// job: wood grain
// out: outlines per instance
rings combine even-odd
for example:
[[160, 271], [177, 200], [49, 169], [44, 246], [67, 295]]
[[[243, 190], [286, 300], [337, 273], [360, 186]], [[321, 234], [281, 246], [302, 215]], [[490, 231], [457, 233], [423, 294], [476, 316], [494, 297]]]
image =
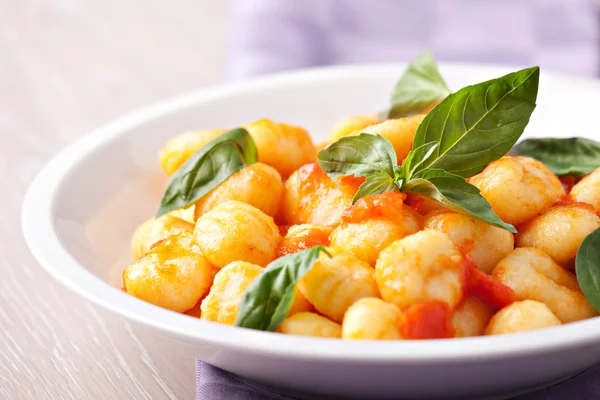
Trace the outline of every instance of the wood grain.
[[35, 174], [54, 153], [86, 132], [109, 119], [157, 100], [217, 83], [222, 79], [226, 55], [227, 33], [227, 2], [214, 0], [181, 0], [174, 2], [143, 0], [52, 0], [0, 0], [0, 180], [1, 184], [0, 211], [0, 398], [17, 399], [193, 399], [195, 379], [193, 361], [180, 350], [165, 348], [164, 342], [114, 315], [101, 311], [57, 283], [45, 273], [29, 253], [20, 229], [20, 207], [25, 190]]

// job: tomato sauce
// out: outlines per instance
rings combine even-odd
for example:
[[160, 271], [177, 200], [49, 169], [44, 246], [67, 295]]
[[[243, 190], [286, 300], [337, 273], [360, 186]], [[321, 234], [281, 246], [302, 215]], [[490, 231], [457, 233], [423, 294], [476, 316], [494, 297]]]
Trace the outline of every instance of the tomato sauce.
[[560, 180], [563, 187], [563, 188], [567, 194], [573, 189], [571, 188], [583, 178], [571, 175], [566, 175], [559, 177]]
[[385, 193], [366, 196], [360, 199], [353, 205], [347, 208], [343, 213], [341, 219], [346, 222], [351, 223], [359, 223], [366, 220], [381, 217], [396, 220], [402, 220], [403, 216], [403, 202], [406, 198], [405, 193], [393, 192], [387, 192]]
[[516, 301], [516, 297], [514, 291], [509, 287], [485, 273], [479, 270], [472, 261], [469, 256], [465, 256], [465, 273], [466, 289], [467, 293], [477, 298], [488, 305], [498, 310], [507, 306]]
[[403, 315], [399, 326], [402, 337], [406, 339], [431, 339], [452, 338], [455, 332], [452, 323], [452, 310], [446, 302], [440, 301], [433, 301], [431, 302], [421, 303], [412, 305], [403, 311]]
[[349, 176], [340, 177], [339, 179], [340, 183], [345, 184], [349, 184], [347, 185], [354, 186], [357, 190], [360, 185], [366, 181], [366, 177], [356, 177], [353, 175], [347, 175]]

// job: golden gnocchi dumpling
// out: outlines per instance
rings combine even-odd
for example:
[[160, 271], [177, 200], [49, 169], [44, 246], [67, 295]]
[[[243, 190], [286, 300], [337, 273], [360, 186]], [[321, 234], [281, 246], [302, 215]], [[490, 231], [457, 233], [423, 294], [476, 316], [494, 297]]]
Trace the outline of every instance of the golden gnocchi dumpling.
[[421, 231], [394, 242], [380, 253], [376, 263], [375, 276], [381, 295], [384, 300], [397, 306], [402, 309], [416, 303], [432, 301], [444, 301], [452, 308], [458, 304], [463, 296], [463, 284], [465, 276], [464, 258], [448, 237], [442, 232], [430, 229]]
[[228, 201], [218, 205], [208, 212], [204, 214], [197, 220], [194, 231], [194, 235], [197, 243], [205, 257], [216, 267], [221, 268], [234, 261], [247, 261], [261, 266], [265, 266], [274, 259], [276, 250], [280, 239], [279, 230], [272, 218], [253, 206], [237, 201]]
[[524, 300], [512, 304], [502, 309], [493, 316], [485, 330], [486, 335], [504, 334], [535, 330], [555, 326], [561, 325], [561, 322], [544, 303], [530, 300]]
[[475, 297], [471, 296], [467, 296], [454, 310], [452, 318], [452, 323], [455, 333], [455, 337], [470, 337], [483, 335], [485, 329], [490, 319], [493, 315], [493, 310], [487, 305]]
[[257, 276], [261, 274], [263, 268], [254, 264], [242, 261], [234, 261], [221, 269], [216, 274], [208, 295], [202, 302], [200, 308], [200, 315], [201, 319], [229, 325], [233, 325], [236, 319], [239, 306], [245, 292], [248, 287]]
[[380, 121], [375, 114], [371, 115], [354, 115], [346, 117], [339, 121], [331, 130], [329, 134], [329, 141], [332, 142], [339, 140], [340, 138], [361, 132], [364, 128], [379, 123]]
[[192, 308], [210, 287], [212, 280], [212, 266], [202, 255], [199, 249], [195, 244], [191, 233], [184, 231], [176, 235], [173, 235], [155, 244], [149, 252], [129, 265], [123, 272], [123, 283], [126, 292], [138, 298], [158, 306], [177, 312], [183, 312]]
[[600, 227], [600, 218], [593, 207], [587, 204], [577, 203], [570, 205], [554, 207], [542, 215], [535, 218], [520, 228], [516, 239], [517, 247], [532, 247], [540, 249], [565, 268], [573, 269], [575, 256], [581, 244], [585, 237]]
[[398, 162], [401, 162], [405, 158], [412, 148], [412, 144], [417, 128], [426, 115], [416, 115], [411, 117], [395, 119], [389, 119], [375, 125], [372, 125], [356, 133], [361, 133], [361, 132], [381, 135], [391, 142], [396, 153]]
[[490, 163], [481, 173], [470, 178], [469, 182], [479, 188], [482, 196], [488, 200], [496, 214], [505, 222], [516, 225], [529, 221], [549, 207], [565, 193], [559, 178], [547, 167], [543, 163], [528, 157], [517, 156], [517, 157], [506, 156]]
[[496, 264], [514, 249], [514, 238], [512, 233], [500, 228], [492, 226], [465, 215], [452, 212], [437, 212], [435, 211], [425, 216], [424, 228], [434, 229], [443, 232], [447, 235], [457, 248], [461, 250], [465, 255], [469, 255], [477, 267], [481, 270], [489, 274], [491, 273]]
[[358, 188], [354, 180], [338, 179], [333, 182], [317, 164], [311, 163], [303, 166], [293, 173], [286, 182], [284, 195], [281, 207], [281, 218], [285, 224], [293, 225], [300, 224], [310, 224], [328, 226], [336, 226], [339, 222], [342, 214], [347, 207], [351, 205], [352, 199]]
[[331, 258], [322, 252], [311, 269], [298, 283], [298, 288], [319, 313], [340, 324], [347, 309], [356, 301], [364, 297], [379, 297], [377, 286], [373, 278], [373, 268], [351, 254], [335, 249], [328, 248]]
[[400, 329], [399, 327], [401, 316], [400, 310], [395, 305], [385, 302], [379, 298], [367, 297], [359, 300], [350, 306], [345, 314], [342, 325], [342, 337], [345, 339], [360, 339], [383, 340], [401, 339]]
[[597, 315], [597, 313], [581, 292], [575, 275], [563, 269], [546, 254], [536, 248], [517, 248], [497, 264], [493, 271], [492, 276], [513, 290], [517, 300], [535, 300], [543, 303], [564, 323], [586, 319]]
[[600, 211], [600, 168], [598, 168], [573, 186], [570, 195], [576, 202], [581, 202], [590, 204], [598, 211]]
[[[331, 233], [331, 246], [338, 248], [353, 254], [360, 259], [370, 264], [374, 265], [381, 250], [393, 242], [420, 230], [423, 224], [421, 216], [409, 206], [403, 205], [402, 198], [394, 201], [394, 197], [401, 197], [401, 193], [386, 193], [379, 195], [374, 195], [359, 199], [356, 204], [351, 207], [343, 214], [348, 217], [343, 217], [340, 225]], [[366, 212], [373, 211], [370, 215], [365, 215], [354, 217], [352, 211], [372, 198], [376, 199], [367, 205]], [[380, 213], [375, 209], [380, 207]]]
[[211, 141], [227, 131], [223, 129], [216, 129], [214, 130], [204, 130], [185, 132], [174, 137], [166, 143], [159, 153], [159, 161], [162, 168], [169, 177], [178, 169], [195, 153]]
[[249, 204], [257, 208], [266, 214], [273, 217], [276, 215], [283, 195], [283, 185], [281, 176], [276, 170], [268, 165], [261, 163], [256, 163], [247, 166], [239, 171], [233, 174], [218, 186], [195, 203], [195, 217], [196, 219], [217, 205], [230, 200], [234, 200]]
[[301, 166], [307, 163], [314, 162], [316, 158], [316, 150], [308, 132], [304, 129], [296, 126], [282, 123], [276, 123], [267, 119], [262, 119], [244, 126], [248, 131], [255, 143], [258, 151], [259, 161], [274, 167], [285, 179], [289, 176], [297, 169]]
[[134, 233], [131, 240], [131, 249], [133, 258], [137, 259], [147, 253], [154, 244], [172, 235], [185, 231], [192, 232], [195, 225], [181, 219], [167, 214], [157, 218], [153, 218], [146, 221], [139, 226]]
[[315, 313], [309, 312], [299, 312], [286, 318], [278, 328], [278, 332], [292, 335], [318, 337], [331, 338], [341, 338], [342, 334], [342, 329], [341, 325], [325, 317]]

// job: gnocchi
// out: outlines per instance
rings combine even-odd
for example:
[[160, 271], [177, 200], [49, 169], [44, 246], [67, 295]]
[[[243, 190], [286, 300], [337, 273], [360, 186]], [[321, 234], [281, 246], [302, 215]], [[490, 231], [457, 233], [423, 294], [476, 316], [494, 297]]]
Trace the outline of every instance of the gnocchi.
[[570, 196], [577, 202], [583, 202], [591, 205], [598, 211], [600, 211], [600, 168], [595, 170], [573, 186], [570, 192]]
[[470, 178], [469, 182], [479, 188], [483, 196], [488, 200], [496, 214], [504, 221], [514, 225], [518, 225], [530, 220], [548, 208], [565, 193], [559, 179], [550, 169], [540, 162], [531, 158], [519, 156], [515, 157], [506, 156], [490, 163], [481, 173]]
[[184, 132], [174, 137], [166, 143], [159, 153], [159, 161], [162, 168], [165, 173], [170, 176], [194, 154], [204, 146], [224, 133], [227, 130], [221, 129], [205, 130]]
[[306, 164], [293, 173], [286, 182], [284, 195], [281, 207], [281, 218], [285, 224], [312, 224], [328, 226], [334, 226], [338, 224], [345, 209], [351, 205], [353, 197], [359, 187], [352, 182], [341, 180], [332, 181], [317, 164]]
[[195, 220], [218, 205], [227, 201], [232, 200], [238, 201], [252, 205], [271, 217], [275, 217], [278, 211], [283, 193], [283, 185], [281, 176], [275, 169], [265, 164], [260, 163], [256, 163], [248, 166], [235, 173], [195, 203], [195, 207], [194, 216]]
[[285, 178], [289, 177], [292, 173], [303, 165], [315, 161], [316, 157], [316, 149], [307, 131], [299, 127], [282, 123], [278, 123], [265, 119], [260, 119], [245, 126], [255, 143], [258, 151], [259, 161], [273, 167]]
[[[360, 259], [374, 266], [380, 252], [391, 243], [406, 236], [413, 234], [420, 230], [423, 224], [421, 216], [412, 208], [402, 204], [402, 200], [396, 200], [387, 196], [388, 200], [382, 206], [388, 214], [378, 215], [378, 212], [375, 216], [369, 215], [358, 219], [354, 218], [353, 222], [342, 220], [341, 224], [331, 233], [331, 246], [341, 249], [353, 254]], [[386, 198], [386, 194], [372, 196], [380, 201]], [[399, 209], [397, 213], [390, 215], [390, 211], [395, 208]], [[367, 198], [360, 199], [358, 205]], [[370, 210], [375, 209], [371, 206]]]
[[216, 267], [221, 268], [234, 261], [245, 261], [257, 264], [264, 267], [275, 258], [275, 252], [280, 240], [279, 231], [272, 218], [256, 208], [248, 204], [232, 200], [220, 204], [201, 216], [196, 223], [194, 231], [195, 240], [205, 257]]
[[563, 269], [546, 254], [536, 248], [517, 248], [501, 261], [493, 271], [492, 276], [512, 289], [518, 300], [534, 300], [543, 303], [564, 323], [576, 321], [592, 317], [598, 314], [588, 302], [580, 290], [576, 277], [571, 273]]
[[342, 327], [339, 323], [334, 322], [327, 318], [315, 313], [309, 312], [300, 312], [290, 316], [284, 320], [282, 324], [279, 326], [278, 331], [282, 333], [302, 336], [306, 336], [332, 338], [342, 338]]
[[351, 305], [345, 313], [342, 325], [342, 337], [346, 339], [392, 340], [401, 338], [399, 327], [401, 316], [401, 312], [395, 305], [387, 303], [379, 298], [371, 297], [366, 297], [360, 299]]
[[212, 282], [212, 266], [203, 256], [198, 248], [193, 242], [193, 237], [191, 233], [184, 231], [176, 235], [172, 235], [155, 244], [149, 251], [129, 265], [123, 272], [123, 281], [126, 292], [138, 298], [158, 306], [179, 312], [183, 312], [191, 309], [210, 287]]
[[365, 133], [378, 134], [389, 140], [392, 144], [396, 153], [397, 158], [399, 162], [405, 159], [412, 147], [412, 143], [417, 129], [422, 120], [424, 119], [425, 115], [416, 115], [411, 117], [396, 119], [389, 119], [378, 124], [372, 125], [360, 131]]
[[556, 207], [537, 217], [520, 228], [516, 239], [518, 247], [533, 247], [541, 250], [565, 268], [573, 269], [575, 256], [579, 247], [586, 236], [600, 227], [600, 218], [592, 206], [581, 203], [577, 203], [570, 205]]
[[514, 238], [512, 233], [500, 228], [492, 226], [468, 216], [452, 212], [441, 212], [435, 211], [426, 215], [424, 223], [425, 228], [438, 230], [445, 233], [459, 250], [464, 254], [470, 256], [472, 260], [479, 269], [487, 273], [491, 273], [496, 264], [514, 249]]
[[149, 251], [154, 244], [172, 235], [182, 232], [193, 232], [194, 226], [193, 224], [184, 220], [167, 214], [157, 218], [153, 218], [146, 221], [139, 226], [134, 233], [131, 240], [131, 250], [134, 259], [138, 259]]
[[[212, 322], [268, 330], [283, 334], [347, 340], [412, 340], [471, 337], [519, 332], [550, 327], [599, 316], [588, 299], [588, 287], [582, 282], [585, 296], [574, 272], [576, 256], [585, 238], [600, 229], [600, 167], [577, 183], [578, 176], [558, 176], [547, 165], [530, 157], [495, 154], [497, 158], [475, 175], [481, 168], [454, 169], [481, 192], [445, 171], [434, 171], [422, 153], [431, 142], [410, 153], [423, 137], [414, 138], [425, 114], [381, 121], [376, 114], [346, 117], [333, 127], [319, 149], [345, 137], [353, 137], [328, 147], [317, 161], [317, 149], [305, 128], [261, 118], [234, 132], [240, 140], [224, 143], [222, 157], [236, 157], [230, 168], [198, 167], [199, 172], [174, 173], [195, 153], [226, 131], [219, 129], [185, 132], [170, 139], [159, 152], [160, 167], [171, 177], [157, 217], [141, 223], [130, 236], [132, 261], [122, 273], [124, 291], [137, 298], [167, 309]], [[395, 164], [390, 146], [381, 136], [391, 143], [399, 166]], [[379, 135], [354, 137], [360, 133]]]
[[379, 297], [379, 292], [373, 276], [373, 268], [369, 265], [352, 255], [339, 250], [330, 248], [331, 258], [322, 253], [311, 269], [298, 283], [298, 287], [302, 293], [315, 308], [318, 312], [336, 322], [341, 323], [347, 309], [357, 300], [364, 297]]
[[224, 324], [233, 325], [236, 319], [239, 306], [245, 290], [260, 273], [262, 272], [263, 268], [255, 264], [242, 261], [234, 261], [219, 270], [216, 274], [208, 295], [202, 302], [200, 308], [200, 318], [206, 320]]
[[383, 299], [397, 306], [401, 309], [417, 303], [436, 300], [445, 302], [453, 308], [459, 303], [463, 295], [464, 268], [463, 257], [447, 235], [439, 231], [428, 229], [403, 238], [392, 243], [380, 253], [376, 262], [375, 273], [375, 278]]
[[485, 335], [495, 335], [527, 331], [561, 325], [561, 322], [544, 303], [530, 300], [523, 300], [525, 301], [516, 302], [509, 306], [501, 310], [493, 316], [485, 330]]

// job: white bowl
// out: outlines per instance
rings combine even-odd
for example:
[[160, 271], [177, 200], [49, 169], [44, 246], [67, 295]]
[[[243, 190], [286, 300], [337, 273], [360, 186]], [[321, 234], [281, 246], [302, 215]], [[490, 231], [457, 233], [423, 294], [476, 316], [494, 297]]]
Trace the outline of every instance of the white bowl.
[[[329, 340], [289, 336], [215, 324], [165, 310], [129, 296], [118, 289], [122, 269], [129, 261], [129, 242], [136, 225], [155, 214], [165, 180], [157, 162], [157, 150], [173, 135], [188, 129], [231, 127], [264, 117], [305, 126], [319, 142], [334, 122], [342, 116], [376, 111], [386, 106], [390, 91], [404, 67], [400, 65], [370, 65], [316, 69], [289, 73], [184, 96], [158, 104], [113, 122], [95, 131], [64, 150], [43, 169], [32, 184], [24, 202], [22, 220], [24, 233], [32, 252], [44, 268], [58, 280], [87, 299], [143, 326], [177, 345], [195, 349], [191, 356], [252, 379], [304, 392], [375, 398], [400, 397], [502, 396], [533, 389], [567, 377], [600, 361], [600, 317], [545, 330], [510, 335], [447, 340], [382, 342]], [[599, 125], [600, 82], [542, 73], [537, 107], [525, 136], [591, 136]], [[453, 89], [501, 75], [515, 69], [452, 64], [444, 64], [440, 69]]]

